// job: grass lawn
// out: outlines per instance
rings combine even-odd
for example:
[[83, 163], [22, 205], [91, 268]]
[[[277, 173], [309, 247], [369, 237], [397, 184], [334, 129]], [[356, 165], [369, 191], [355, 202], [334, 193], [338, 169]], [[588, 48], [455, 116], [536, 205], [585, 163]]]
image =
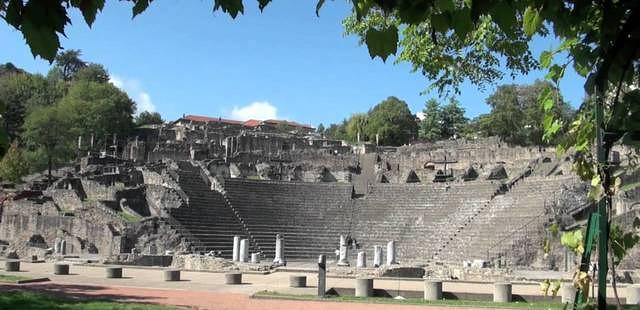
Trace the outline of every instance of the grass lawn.
[[122, 303], [107, 301], [81, 300], [74, 300], [61, 298], [39, 293], [29, 292], [9, 292], [0, 294], [0, 309], [17, 309], [50, 310], [81, 310], [134, 310], [162, 310], [177, 309], [168, 307], [152, 305], [129, 303]]
[[[556, 302], [538, 302], [528, 303], [524, 302], [498, 303], [490, 301], [456, 300], [449, 300], [427, 301], [420, 298], [410, 298], [398, 300], [397, 299], [378, 297], [364, 298], [360, 298], [352, 296], [334, 296], [323, 298], [319, 298], [314, 295], [298, 295], [286, 294], [270, 291], [262, 291], [254, 294], [254, 298], [276, 299], [299, 300], [310, 300], [342, 302], [376, 303], [383, 304], [429, 305], [483, 308], [503, 308], [526, 309], [564, 309], [564, 305]], [[624, 306], [624, 309], [638, 309], [638, 306]], [[609, 305], [609, 308], [615, 309], [615, 305]]]
[[18, 281], [29, 280], [32, 278], [22, 276], [18, 276], [6, 274], [0, 274], [0, 282], [9, 283], [15, 283]]

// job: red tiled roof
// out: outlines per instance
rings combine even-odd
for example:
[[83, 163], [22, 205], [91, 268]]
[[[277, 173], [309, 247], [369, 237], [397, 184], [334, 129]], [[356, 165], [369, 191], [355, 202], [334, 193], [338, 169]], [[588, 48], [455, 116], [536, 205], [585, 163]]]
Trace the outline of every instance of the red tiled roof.
[[301, 128], [313, 129], [313, 127], [309, 125], [305, 124], [301, 124], [296, 122], [284, 120], [280, 120], [271, 119], [263, 121], [265, 123], [277, 125], [278, 124], [285, 123], [291, 126]]
[[253, 119], [248, 119], [250, 120], [245, 121], [243, 125], [246, 127], [256, 127], [260, 125], [261, 121]]
[[214, 122], [230, 124], [239, 125], [243, 125], [243, 122], [241, 121], [226, 119], [218, 117], [219, 118], [214, 118], [205, 116], [191, 115], [187, 115], [183, 117], [183, 119], [195, 122], [206, 122], [204, 123]]

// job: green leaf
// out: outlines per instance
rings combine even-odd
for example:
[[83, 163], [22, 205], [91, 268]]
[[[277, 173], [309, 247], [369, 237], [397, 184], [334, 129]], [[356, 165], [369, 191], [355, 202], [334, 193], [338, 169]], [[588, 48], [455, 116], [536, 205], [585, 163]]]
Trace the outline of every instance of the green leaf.
[[132, 9], [133, 17], [134, 18], [141, 13], [145, 11], [148, 7], [151, 1], [154, 1], [152, 0], [134, 0], [134, 4], [135, 3]]
[[600, 185], [601, 181], [601, 179], [599, 175], [596, 175], [592, 178], [591, 182], [591, 186], [595, 187], [596, 186]]
[[8, 24], [13, 26], [17, 29], [19, 29], [22, 22], [22, 18], [23, 2], [22, 0], [10, 0], [8, 5], [6, 9], [5, 18]]
[[435, 7], [439, 9], [440, 11], [445, 12], [453, 11], [455, 8], [455, 4], [453, 0], [435, 0]]
[[559, 79], [561, 79], [564, 75], [565, 70], [565, 66], [560, 66], [556, 64], [549, 68], [549, 71], [545, 77], [547, 79], [551, 80], [556, 83], [557, 83]]
[[389, 26], [388, 28], [381, 30], [373, 29], [375, 28], [370, 29], [366, 32], [365, 39], [371, 58], [378, 56], [385, 62], [388, 56], [397, 53], [398, 35], [398, 29], [394, 26]]
[[263, 11], [266, 6], [272, 1], [270, 0], [258, 0], [259, 6], [259, 10], [262, 11]]
[[325, 2], [325, 0], [318, 0], [317, 4], [316, 5], [316, 11], [315, 11], [317, 16], [319, 17], [319, 12], [324, 4]]
[[492, 19], [496, 22], [502, 31], [508, 34], [513, 33], [514, 25], [517, 23], [515, 10], [513, 8], [507, 1], [497, 1], [491, 10], [491, 15]]
[[104, 8], [105, 0], [75, 0], [70, 3], [75, 7], [79, 8], [82, 13], [85, 20], [87, 24], [91, 27], [96, 18], [97, 12], [101, 11]]
[[553, 53], [550, 51], [543, 51], [540, 56], [539, 59], [540, 63], [543, 68], [547, 68], [550, 66], [553, 59]]
[[214, 6], [213, 10], [215, 11], [221, 8], [223, 12], [228, 13], [231, 17], [235, 19], [240, 12], [241, 14], [244, 12], [243, 1], [241, 0], [215, 0], [214, 2]]
[[431, 24], [435, 31], [441, 32], [442, 33], [447, 32], [449, 28], [450, 20], [447, 14], [435, 14], [431, 15]]
[[566, 247], [575, 251], [579, 251], [578, 250], [582, 244], [583, 238], [582, 231], [579, 229], [576, 230], [563, 233], [561, 237], [561, 244]]
[[453, 13], [453, 27], [457, 36], [463, 40], [469, 32], [473, 29], [473, 23], [471, 19], [470, 12], [470, 8], [464, 8]]
[[541, 18], [539, 10], [530, 6], [525, 9], [523, 16], [523, 23], [524, 31], [527, 36], [533, 36], [537, 32], [540, 27], [542, 23], [542, 18]]

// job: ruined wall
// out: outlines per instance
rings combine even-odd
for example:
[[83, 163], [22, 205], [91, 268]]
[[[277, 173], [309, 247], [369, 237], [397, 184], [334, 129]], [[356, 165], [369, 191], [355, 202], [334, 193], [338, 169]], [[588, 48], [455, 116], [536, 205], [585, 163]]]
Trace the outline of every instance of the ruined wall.
[[37, 204], [24, 201], [15, 202], [11, 201], [5, 204], [0, 224], [0, 239], [7, 241], [21, 255], [31, 255], [35, 249], [30, 249], [27, 245], [32, 236], [39, 235], [45, 240], [45, 247], [53, 247], [55, 239], [60, 238], [67, 241], [67, 254], [79, 254], [95, 252], [108, 255], [120, 251], [119, 237], [117, 239], [117, 228], [123, 225], [110, 215], [102, 213], [98, 210], [77, 210], [74, 216], [60, 216], [51, 203]]

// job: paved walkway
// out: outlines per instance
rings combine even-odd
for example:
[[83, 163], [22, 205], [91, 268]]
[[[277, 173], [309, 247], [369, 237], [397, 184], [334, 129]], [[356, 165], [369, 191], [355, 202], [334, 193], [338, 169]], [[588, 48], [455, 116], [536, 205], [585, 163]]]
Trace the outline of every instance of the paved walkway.
[[[28, 263], [22, 262], [21, 267], [22, 271], [16, 273], [2, 272], [32, 277], [47, 277], [53, 281], [19, 286], [13, 285], [1, 285], [0, 290], [7, 290], [19, 288], [41, 290], [57, 294], [73, 295], [80, 297], [97, 297], [125, 301], [172, 305], [210, 309], [299, 309], [303, 310], [326, 309], [402, 309], [439, 309], [437, 307], [361, 304], [349, 303], [270, 300], [254, 299], [248, 297], [256, 292], [266, 290], [290, 294], [316, 294], [315, 284], [317, 280], [315, 273], [307, 273], [309, 288], [290, 288], [288, 280], [293, 273], [279, 272], [266, 275], [256, 274], [243, 274], [243, 285], [225, 285], [224, 274], [207, 272], [182, 272], [182, 282], [164, 282], [162, 269], [124, 268], [123, 279], [105, 279], [106, 272], [104, 267], [74, 265], [70, 266], [70, 275], [66, 276], [53, 275], [53, 263]], [[423, 281], [389, 280], [376, 280], [374, 286], [378, 289], [423, 292]], [[450, 292], [467, 292], [491, 294], [494, 287], [489, 283], [444, 282], [443, 289]], [[539, 295], [539, 286], [535, 284], [514, 284], [512, 293], [523, 295]], [[327, 278], [327, 287], [353, 288], [355, 279]]]

